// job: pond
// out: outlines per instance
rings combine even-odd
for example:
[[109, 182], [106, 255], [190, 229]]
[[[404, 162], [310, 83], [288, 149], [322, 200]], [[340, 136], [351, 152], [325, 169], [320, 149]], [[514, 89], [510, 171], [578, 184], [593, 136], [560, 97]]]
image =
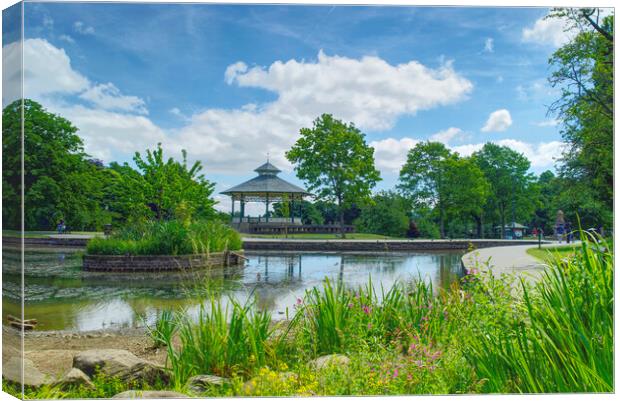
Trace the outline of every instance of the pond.
[[[449, 251], [435, 252], [383, 253], [245, 252], [249, 259], [244, 266], [189, 273], [144, 273], [122, 274], [85, 272], [81, 270], [81, 251], [77, 249], [56, 249], [46, 248], [25, 250], [25, 317], [38, 319], [37, 330], [71, 330], [84, 331], [111, 328], [137, 327], [152, 322], [163, 309], [185, 308], [190, 314], [195, 314], [207, 291], [215, 296], [232, 297], [244, 301], [253, 295], [259, 307], [272, 311], [274, 319], [285, 318], [287, 309], [292, 311], [297, 299], [307, 290], [321, 285], [326, 277], [334, 281], [342, 280], [348, 287], [366, 286], [370, 278], [377, 289], [381, 284], [386, 289], [398, 281], [409, 281], [421, 278], [432, 283], [435, 288], [448, 286], [461, 275], [460, 252]], [[19, 315], [21, 289], [19, 250], [3, 247], [3, 314]]]

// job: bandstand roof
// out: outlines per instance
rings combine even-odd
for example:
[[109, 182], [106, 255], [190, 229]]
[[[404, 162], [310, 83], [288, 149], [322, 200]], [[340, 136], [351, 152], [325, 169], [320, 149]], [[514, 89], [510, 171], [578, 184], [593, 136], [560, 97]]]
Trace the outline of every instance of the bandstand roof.
[[293, 184], [288, 182], [277, 176], [280, 170], [268, 161], [254, 170], [260, 175], [220, 193], [233, 197], [235, 199], [240, 199], [242, 195], [245, 201], [263, 201], [268, 198], [271, 201], [282, 200], [286, 195], [291, 199], [299, 199], [311, 195], [306, 190]]

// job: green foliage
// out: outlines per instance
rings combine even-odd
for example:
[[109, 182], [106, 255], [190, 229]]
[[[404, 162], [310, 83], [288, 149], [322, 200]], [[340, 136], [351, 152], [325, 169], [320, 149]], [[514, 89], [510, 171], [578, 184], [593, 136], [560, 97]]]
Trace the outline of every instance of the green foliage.
[[153, 342], [153, 346], [157, 348], [164, 346], [168, 344], [172, 344], [172, 339], [178, 330], [177, 321], [174, 312], [168, 310], [164, 310], [157, 317], [154, 327], [150, 327], [146, 325], [148, 333]]
[[[48, 112], [40, 104], [25, 98], [23, 107], [24, 119], [24, 222], [26, 230], [53, 229], [62, 218], [69, 229], [76, 230], [97, 230], [110, 221], [110, 214], [104, 209], [104, 188], [109, 178], [100, 161], [90, 160], [84, 151], [82, 139], [76, 134], [78, 130], [70, 121]], [[3, 125], [3, 228], [20, 229], [21, 179], [21, 134], [22, 108], [21, 99], [5, 106], [2, 117]]]
[[[292, 319], [273, 325], [270, 313], [257, 311], [252, 301], [244, 305], [233, 300], [219, 301], [218, 294], [206, 294], [197, 318], [182, 311], [162, 315], [152, 331], [152, 337], [165, 346], [174, 389], [187, 393], [184, 383], [193, 374], [215, 374], [231, 378], [230, 384], [210, 387], [202, 396], [392, 395], [419, 394], [589, 392], [613, 392], [613, 255], [606, 241], [582, 234], [582, 243], [571, 259], [558, 258], [553, 260], [538, 283], [527, 284], [507, 275], [497, 277], [481, 266], [484, 271], [470, 270], [461, 281], [446, 289], [436, 289], [421, 279], [410, 283], [398, 283], [387, 291], [372, 284], [353, 289], [340, 282], [325, 281], [322, 287], [312, 289], [296, 302]], [[63, 398], [109, 397], [128, 388], [148, 388], [143, 385], [122, 383], [109, 378], [96, 378], [97, 390], [76, 389], [66, 392], [48, 388], [27, 394], [32, 398]], [[349, 356], [350, 364], [345, 367], [333, 365], [317, 371], [309, 362], [318, 356], [335, 352]]]
[[524, 294], [525, 318], [509, 325], [500, 337], [485, 326], [478, 341], [472, 342], [468, 356], [479, 373], [488, 379], [484, 387], [485, 391], [495, 392], [516, 391], [525, 393], [544, 392], [613, 392], [613, 256], [603, 240], [596, 246], [590, 246], [586, 233], [581, 233], [582, 242], [581, 251], [568, 260], [556, 257], [538, 285], [532, 291], [522, 283]]
[[[456, 154], [449, 151], [443, 144], [435, 142], [421, 142], [409, 151], [406, 164], [401, 168], [398, 188], [411, 200], [415, 209], [428, 210], [433, 210], [438, 219], [440, 237], [445, 237], [447, 233], [446, 226], [446, 220], [466, 220], [480, 215], [490, 193], [488, 181], [478, 166], [470, 158], [461, 158]], [[427, 219], [431, 214], [426, 213]]]
[[486, 220], [499, 223], [502, 228], [501, 232], [503, 233], [507, 224], [513, 220], [513, 213], [515, 220], [524, 219], [528, 221], [538, 206], [537, 201], [538, 197], [534, 174], [529, 173], [530, 162], [525, 156], [505, 146], [501, 146], [491, 143], [486, 143], [483, 148], [472, 155], [473, 160], [483, 173], [490, 185], [490, 196], [485, 206]]
[[361, 207], [361, 212], [360, 217], [355, 221], [357, 231], [361, 232], [378, 234], [396, 237], [405, 237], [409, 226], [409, 219], [408, 212], [410, 208], [409, 204], [406, 199], [396, 193], [388, 192], [381, 192], [372, 198], [372, 203], [368, 203]]
[[265, 365], [269, 357], [267, 345], [267, 341], [272, 333], [270, 326], [271, 316], [266, 312], [254, 312], [252, 302], [243, 305], [233, 299], [229, 299], [227, 305], [211, 296], [207, 304], [201, 304], [197, 321], [184, 317], [177, 319], [176, 323], [179, 327], [180, 349], [175, 350], [169, 337], [165, 337], [167, 341], [168, 362], [171, 367], [177, 386], [183, 384], [192, 375], [208, 373], [218, 375], [229, 376], [233, 374], [246, 376], [254, 372], [256, 368]]
[[613, 49], [614, 15], [600, 18], [598, 9], [555, 9], [550, 18], [562, 18], [570, 23], [578, 33], [573, 40], [556, 50], [548, 62], [553, 69], [549, 81], [553, 87], [561, 88], [561, 97], [551, 106], [550, 111], [558, 115], [562, 123], [562, 135], [570, 146], [564, 156], [561, 172], [566, 179], [572, 182], [577, 181], [582, 183], [595, 193], [595, 199], [599, 200], [610, 210], [613, 206], [613, 108], [614, 92]]
[[340, 223], [344, 226], [344, 208], [354, 203], [368, 199], [372, 189], [380, 179], [379, 171], [374, 168], [374, 149], [365, 142], [365, 135], [352, 124], [347, 124], [335, 119], [330, 114], [323, 114], [314, 121], [313, 128], [301, 128], [300, 137], [290, 150], [286, 154], [287, 159], [295, 165], [295, 170], [299, 178], [306, 182], [309, 190], [314, 192], [319, 198], [337, 203], [339, 209]]
[[315, 224], [319, 225], [324, 223], [324, 217], [316, 204], [305, 200], [293, 202], [293, 206], [291, 210], [281, 202], [276, 202], [272, 204], [274, 217], [289, 217], [292, 212], [295, 217], [296, 221], [301, 217], [302, 224]]
[[114, 211], [118, 220], [139, 223], [152, 219], [159, 220], [177, 219], [182, 221], [186, 224], [195, 219], [213, 219], [216, 214], [213, 206], [215, 202], [212, 198], [214, 184], [205, 179], [204, 175], [200, 174], [202, 167], [199, 161], [188, 167], [186, 153], [183, 149], [183, 158], [181, 162], [177, 161], [172, 158], [165, 160], [160, 143], [154, 151], [148, 150], [144, 156], [136, 152], [134, 160], [138, 170], [134, 170], [126, 162], [123, 166], [113, 162], [110, 167], [114, 177], [114, 181], [108, 188], [110, 199], [110, 209]]
[[239, 234], [229, 226], [217, 220], [211, 221], [198, 221], [188, 224], [173, 220], [171, 221], [148, 221], [142, 224], [129, 226], [116, 232], [108, 238], [92, 238], [87, 245], [87, 253], [91, 254], [114, 255], [183, 255], [225, 251], [241, 249], [242, 243]]

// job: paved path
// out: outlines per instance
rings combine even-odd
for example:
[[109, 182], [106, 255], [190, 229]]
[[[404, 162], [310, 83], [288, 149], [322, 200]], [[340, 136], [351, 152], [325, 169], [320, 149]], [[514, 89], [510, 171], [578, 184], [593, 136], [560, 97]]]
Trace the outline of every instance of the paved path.
[[[487, 269], [487, 263], [496, 277], [504, 273], [512, 274], [514, 273], [531, 280], [536, 280], [540, 277], [546, 266], [543, 262], [527, 253], [526, 250], [535, 246], [531, 245], [505, 246], [480, 249], [465, 254], [462, 258], [462, 262], [464, 267], [469, 270], [474, 269], [482, 270]], [[548, 244], [543, 246], [544, 249], [567, 245], [563, 243], [561, 244]]]

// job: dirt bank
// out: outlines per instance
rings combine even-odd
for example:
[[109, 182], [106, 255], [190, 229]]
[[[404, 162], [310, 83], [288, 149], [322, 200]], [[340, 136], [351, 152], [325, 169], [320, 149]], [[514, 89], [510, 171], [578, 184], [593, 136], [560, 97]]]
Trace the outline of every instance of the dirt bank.
[[[152, 343], [143, 329], [125, 329], [116, 330], [85, 332], [75, 333], [58, 331], [50, 332], [29, 332], [24, 335], [24, 344], [25, 358], [30, 359], [41, 372], [54, 376], [61, 375], [70, 369], [72, 365], [73, 356], [80, 351], [91, 349], [124, 349], [141, 358], [160, 364], [164, 364], [166, 359], [166, 349], [155, 349], [151, 347]], [[20, 355], [20, 332], [7, 326], [2, 327], [2, 359], [4, 363], [11, 357]]]

